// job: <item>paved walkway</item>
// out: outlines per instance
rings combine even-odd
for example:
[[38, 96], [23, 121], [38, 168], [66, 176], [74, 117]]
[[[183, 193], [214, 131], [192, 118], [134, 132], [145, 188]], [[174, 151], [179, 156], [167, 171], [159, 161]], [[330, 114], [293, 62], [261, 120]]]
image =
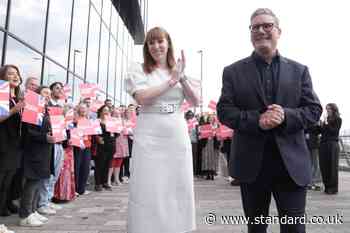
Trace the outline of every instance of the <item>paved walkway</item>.
[[[123, 185], [114, 188], [112, 192], [108, 191], [104, 191], [99, 193], [93, 192], [87, 195], [79, 197], [74, 201], [62, 205], [64, 210], [59, 211], [57, 215], [50, 218], [49, 222], [45, 226], [38, 228], [29, 228], [16, 226], [18, 219], [17, 215], [6, 218], [0, 218], [0, 223], [4, 223], [17, 233], [115, 233], [126, 233], [127, 206], [128, 196], [128, 185]], [[241, 205], [239, 188], [230, 186], [222, 177], [217, 177], [215, 181], [208, 181], [200, 179], [195, 179], [195, 187], [197, 214], [198, 233], [237, 233], [246, 232], [246, 227], [242, 225], [225, 224], [220, 222], [221, 216], [239, 216], [243, 214]], [[350, 232], [350, 172], [340, 172], [340, 194], [328, 196], [318, 191], [310, 191], [308, 197], [307, 212], [309, 216], [325, 216], [341, 215], [344, 224], [307, 225], [307, 233], [339, 233]], [[204, 218], [210, 213], [215, 214], [217, 220], [215, 224], [211, 225], [205, 224]], [[279, 225], [273, 225], [269, 227], [269, 233], [279, 233]], [[275, 207], [272, 207], [270, 215], [276, 215]]]

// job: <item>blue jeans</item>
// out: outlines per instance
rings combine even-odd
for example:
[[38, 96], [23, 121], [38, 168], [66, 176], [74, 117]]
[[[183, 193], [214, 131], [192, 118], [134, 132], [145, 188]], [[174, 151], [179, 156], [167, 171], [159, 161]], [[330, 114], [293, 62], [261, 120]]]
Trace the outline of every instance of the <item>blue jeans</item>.
[[61, 144], [54, 144], [54, 175], [51, 174], [50, 178], [41, 180], [41, 183], [39, 189], [39, 197], [38, 208], [45, 206], [47, 206], [49, 202], [53, 198], [54, 194], [54, 187], [58, 179], [63, 165], [64, 157], [64, 152], [63, 148]]

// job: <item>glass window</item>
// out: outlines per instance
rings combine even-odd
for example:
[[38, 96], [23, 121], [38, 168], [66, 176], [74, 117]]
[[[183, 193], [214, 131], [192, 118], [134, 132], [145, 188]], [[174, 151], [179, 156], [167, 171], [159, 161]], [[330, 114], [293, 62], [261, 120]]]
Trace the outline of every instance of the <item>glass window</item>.
[[0, 32], [0, 57], [1, 55], [0, 59], [1, 61], [2, 56], [2, 52], [3, 42], [4, 34], [1, 30]]
[[117, 50], [116, 59], [117, 59], [116, 63], [117, 65], [116, 70], [115, 87], [115, 99], [117, 99], [120, 103], [121, 97], [121, 81], [122, 81], [121, 77], [122, 73], [121, 74], [122, 66], [122, 54], [120, 49], [118, 46]]
[[118, 26], [117, 39], [118, 45], [121, 49], [123, 45], [123, 38], [124, 30], [125, 26], [123, 21], [118, 14], [119, 21], [118, 22]]
[[64, 66], [67, 66], [68, 54], [68, 48], [70, 28], [71, 16], [71, 12], [72, 0], [50, 0], [50, 7], [48, 27], [47, 42], [47, 54], [53, 59], [57, 61]]
[[104, 0], [103, 3], [102, 16], [103, 20], [109, 29], [110, 22], [111, 8], [111, 0]]
[[91, 1], [95, 8], [99, 15], [101, 12], [102, 4], [102, 0], [91, 0]]
[[7, 0], [0, 0], [0, 26], [5, 27], [6, 18], [7, 6]]
[[121, 84], [122, 96], [122, 103], [124, 104], [126, 103], [126, 99], [127, 93], [125, 89], [125, 84], [124, 80], [127, 69], [127, 56], [123, 56], [122, 69], [121, 80], [122, 80]]
[[73, 103], [76, 104], [78, 104], [81, 99], [80, 98], [80, 91], [79, 86], [82, 82], [83, 84], [83, 80], [82, 80], [75, 76], [74, 80], [73, 81], [73, 76], [70, 72], [69, 77], [69, 85], [75, 88], [72, 88], [73, 99]]
[[100, 22], [100, 18], [97, 14], [95, 10], [91, 7], [89, 34], [88, 54], [86, 55], [88, 56], [87, 61], [87, 69], [86, 78], [87, 82], [93, 83], [97, 83], [97, 78], [98, 56], [99, 42]]
[[47, 4], [47, 0], [18, 0], [16, 1], [12, 1], [11, 6], [11, 16], [10, 21], [9, 30], [17, 36], [40, 51], [42, 51], [43, 47], [45, 24]]
[[[110, 47], [109, 52], [110, 50], [109, 66], [108, 85], [108, 95], [110, 95], [114, 96], [115, 79], [116, 75], [116, 42], [111, 36]], [[113, 98], [114, 100], [114, 97]]]
[[22, 78], [24, 83], [26, 79], [30, 76], [34, 76], [39, 78], [40, 80], [41, 74], [41, 65], [42, 59], [41, 55], [37, 53], [11, 37], [8, 37], [7, 51], [6, 56], [6, 64], [13, 64], [18, 66], [20, 70]]
[[[83, 0], [75, 0], [74, 5], [74, 15], [72, 33], [70, 60], [70, 67], [69, 65], [71, 71], [75, 70], [75, 73], [82, 77], [84, 76], [85, 63], [86, 51], [86, 41], [87, 27], [88, 19], [89, 1]], [[75, 68], [73, 67], [74, 59], [75, 55]]]
[[115, 8], [112, 5], [112, 9], [111, 24], [111, 29], [110, 29], [112, 33], [112, 34], [115, 38], [116, 40], [117, 38], [118, 22], [119, 16], [118, 18], [118, 14]]
[[66, 70], [49, 60], [47, 58], [45, 61], [44, 75], [43, 80], [43, 84], [45, 85], [49, 85], [53, 83], [54, 82], [60, 82], [63, 84], [67, 83], [66, 82]]
[[99, 86], [105, 93], [107, 90], [107, 79], [108, 59], [108, 48], [109, 32], [107, 28], [102, 23], [101, 38], [100, 54], [99, 73]]

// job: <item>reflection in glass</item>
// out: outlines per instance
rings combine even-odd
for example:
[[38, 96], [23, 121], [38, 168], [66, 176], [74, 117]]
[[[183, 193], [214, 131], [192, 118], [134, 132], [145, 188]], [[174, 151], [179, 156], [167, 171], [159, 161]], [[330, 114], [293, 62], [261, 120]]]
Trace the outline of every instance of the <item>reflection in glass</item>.
[[100, 22], [100, 18], [97, 14], [95, 10], [91, 7], [90, 20], [89, 39], [87, 65], [86, 81], [92, 83], [97, 83], [97, 76], [98, 58], [99, 40]]
[[57, 60], [61, 65], [67, 66], [68, 54], [69, 32], [70, 29], [71, 13], [72, 0], [50, 0], [50, 7], [48, 27], [47, 44], [47, 54], [53, 59]]
[[101, 12], [102, 4], [102, 0], [91, 0], [92, 3], [95, 7], [99, 15]]
[[77, 50], [81, 51], [81, 53], [75, 55], [75, 73], [82, 77], [84, 76], [85, 63], [86, 41], [87, 27], [88, 19], [89, 1], [83, 0], [75, 0], [74, 5], [74, 15], [72, 33], [70, 60], [70, 70], [73, 71], [74, 51]]
[[44, 33], [45, 27], [45, 23], [47, 4], [47, 0], [19, 0], [11, 2], [11, 12], [9, 30], [17, 36], [40, 51], [42, 51], [43, 47]]
[[112, 8], [111, 23], [111, 27], [110, 29], [115, 39], [117, 39], [118, 22], [119, 16], [115, 8], [114, 7], [113, 5]]
[[72, 89], [73, 97], [73, 102], [75, 105], [78, 104], [81, 99], [80, 98], [80, 91], [79, 86], [82, 82], [83, 84], [83, 80], [80, 79], [76, 77], [75, 78], [73, 82], [73, 76], [70, 72], [69, 75], [69, 85], [72, 87], [73, 87], [74, 84], [74, 88], [72, 88]]
[[108, 95], [110, 95], [114, 96], [115, 79], [116, 75], [115, 71], [116, 69], [116, 41], [111, 37], [110, 45], [110, 49], [109, 66], [108, 85]]
[[41, 55], [37, 53], [11, 37], [8, 37], [7, 51], [6, 56], [6, 64], [13, 64], [19, 67], [22, 76], [23, 82], [30, 76], [34, 76], [39, 78], [40, 80], [41, 74], [41, 63], [42, 59]]
[[108, 59], [108, 45], [109, 33], [106, 27], [102, 23], [101, 37], [100, 56], [99, 75], [99, 86], [105, 93], [107, 90], [107, 79]]
[[0, 0], [0, 25], [1, 27], [5, 27], [6, 18], [7, 6], [7, 0]]
[[[121, 99], [124, 104], [126, 103], [126, 98], [127, 94], [126, 92], [124, 78], [126, 73], [127, 67], [127, 54], [124, 54], [122, 64], [122, 72], [121, 77], [122, 81], [121, 83], [122, 97]], [[127, 49], [125, 46], [125, 53]], [[126, 45], [126, 43], [123, 44]]]
[[63, 84], [67, 83], [66, 82], [66, 70], [57, 65], [51, 61], [47, 59], [45, 61], [44, 75], [43, 80], [43, 84], [48, 86], [51, 84], [55, 82], [60, 82]]
[[2, 46], [3, 48], [2, 44], [3, 46], [3, 41], [4, 33], [0, 31], [0, 55], [2, 58]]
[[116, 73], [115, 88], [116, 92], [115, 99], [121, 101], [121, 86], [122, 78], [121, 80], [122, 75], [121, 70], [122, 72], [122, 54], [120, 48], [118, 48], [117, 51], [117, 68]]
[[123, 48], [123, 40], [125, 25], [123, 21], [118, 14], [119, 21], [118, 19], [118, 25], [117, 40], [119, 48]]
[[109, 0], [105, 0], [103, 1], [102, 18], [103, 20], [109, 29], [110, 20], [111, 10], [111, 1]]

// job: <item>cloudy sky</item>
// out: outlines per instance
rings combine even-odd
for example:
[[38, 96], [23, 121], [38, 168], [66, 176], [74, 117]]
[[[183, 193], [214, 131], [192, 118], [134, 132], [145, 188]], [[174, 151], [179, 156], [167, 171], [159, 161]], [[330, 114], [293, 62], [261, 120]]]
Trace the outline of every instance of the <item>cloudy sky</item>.
[[173, 40], [177, 54], [184, 48], [187, 59], [187, 66], [186, 71], [190, 75], [200, 79], [200, 55], [197, 50], [203, 50], [203, 56], [204, 102], [206, 106], [210, 99], [217, 100], [220, 95], [222, 71], [225, 66], [249, 55], [252, 51], [248, 28], [250, 15], [256, 8], [265, 7], [271, 8], [279, 18], [282, 31], [282, 35], [279, 42], [279, 50], [283, 56], [296, 60], [308, 66], [311, 73], [315, 89], [323, 105], [330, 102], [338, 103], [343, 119], [343, 129], [350, 128], [350, 114], [349, 101], [350, 97], [349, 64], [348, 54], [350, 53], [350, 38], [348, 8], [345, 0], [327, 1], [307, 1], [297, 0], [289, 1], [267, 0], [249, 0], [243, 1], [221, 0], [214, 1], [208, 0], [149, 0], [149, 10], [148, 27], [162, 26], [169, 32]]

